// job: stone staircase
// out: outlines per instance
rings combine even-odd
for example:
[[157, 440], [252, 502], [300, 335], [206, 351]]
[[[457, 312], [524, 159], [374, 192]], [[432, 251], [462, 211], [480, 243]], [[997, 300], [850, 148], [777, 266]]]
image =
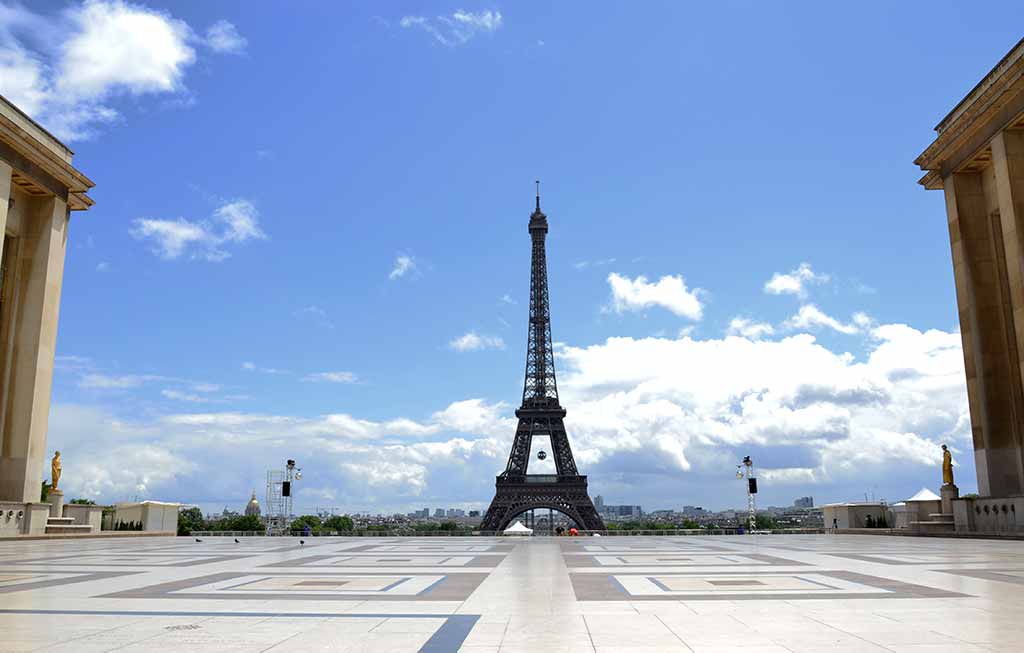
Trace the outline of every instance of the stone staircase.
[[92, 532], [92, 526], [87, 524], [74, 524], [74, 519], [70, 517], [48, 517], [45, 529], [45, 534], [88, 534]]
[[928, 521], [916, 521], [910, 522], [910, 526], [913, 531], [926, 534], [951, 534], [955, 533], [954, 515], [950, 513], [930, 513]]

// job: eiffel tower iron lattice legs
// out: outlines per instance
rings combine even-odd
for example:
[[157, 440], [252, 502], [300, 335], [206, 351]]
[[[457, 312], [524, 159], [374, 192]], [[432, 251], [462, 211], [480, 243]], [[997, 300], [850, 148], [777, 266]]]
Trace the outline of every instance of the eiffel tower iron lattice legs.
[[496, 480], [496, 493], [480, 526], [481, 531], [501, 531], [508, 527], [517, 515], [534, 508], [550, 508], [565, 514], [583, 530], [604, 530], [605, 526], [588, 495], [586, 476], [559, 476], [537, 482], [528, 475], [518, 476], [498, 476]]

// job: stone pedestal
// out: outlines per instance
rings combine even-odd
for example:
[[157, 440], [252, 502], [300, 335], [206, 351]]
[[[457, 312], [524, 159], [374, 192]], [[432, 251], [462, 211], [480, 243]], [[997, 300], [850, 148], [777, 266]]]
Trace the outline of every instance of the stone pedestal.
[[63, 517], [64, 497], [63, 492], [58, 489], [52, 489], [48, 492], [46, 502], [50, 504], [50, 511], [49, 516], [53, 518], [59, 518]]
[[940, 490], [941, 504], [941, 512], [944, 514], [952, 515], [954, 511], [953, 508], [953, 501], [959, 498], [959, 492], [958, 487], [953, 484], [947, 484], [942, 486]]

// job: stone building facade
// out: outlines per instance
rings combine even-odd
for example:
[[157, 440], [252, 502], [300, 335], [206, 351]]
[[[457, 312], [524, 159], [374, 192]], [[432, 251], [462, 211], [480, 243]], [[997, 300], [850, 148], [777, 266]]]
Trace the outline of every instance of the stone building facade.
[[[1020, 41], [935, 128], [936, 138], [914, 162], [927, 172], [918, 182], [928, 189], [944, 192], [966, 372], [967, 389], [980, 500], [958, 500], [955, 510], [958, 530], [990, 530], [1011, 531], [1024, 529], [1024, 513], [1018, 522], [1016, 516], [1024, 507], [1024, 277], [1024, 40]], [[994, 513], [1006, 518], [999, 520], [982, 519]]]
[[0, 533], [36, 531], [39, 524], [31, 525], [34, 505], [40, 501], [41, 474], [47, 457], [46, 439], [63, 272], [71, 211], [86, 211], [93, 203], [86, 193], [94, 184], [72, 165], [72, 151], [5, 99], [0, 96], [0, 214], [2, 257], [0, 261], [0, 510]]

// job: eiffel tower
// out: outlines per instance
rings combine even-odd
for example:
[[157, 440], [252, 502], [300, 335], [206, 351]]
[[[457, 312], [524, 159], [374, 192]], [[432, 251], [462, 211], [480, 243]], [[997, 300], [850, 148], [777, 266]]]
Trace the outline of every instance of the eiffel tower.
[[[532, 243], [532, 256], [528, 340], [525, 381], [521, 407], [515, 413], [519, 421], [505, 471], [496, 477], [496, 492], [479, 528], [484, 531], [499, 531], [508, 527], [514, 517], [526, 511], [537, 508], [554, 509], [573, 519], [580, 528], [588, 530], [604, 530], [605, 526], [588, 495], [587, 477], [578, 473], [563, 421], [567, 411], [559, 404], [553, 356], [545, 247], [545, 241], [548, 228], [547, 217], [540, 209], [539, 181], [535, 209], [530, 218], [529, 227]], [[549, 436], [556, 470], [554, 475], [528, 474], [527, 469], [533, 436]]]

